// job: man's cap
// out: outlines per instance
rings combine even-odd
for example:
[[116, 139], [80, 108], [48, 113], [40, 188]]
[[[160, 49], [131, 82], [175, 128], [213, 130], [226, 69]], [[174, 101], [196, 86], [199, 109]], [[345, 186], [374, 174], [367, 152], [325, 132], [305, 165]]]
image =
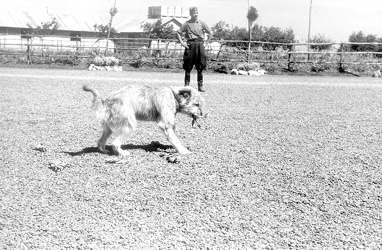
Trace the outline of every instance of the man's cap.
[[198, 9], [195, 5], [194, 7], [190, 7], [189, 10], [190, 14], [191, 14], [198, 11]]

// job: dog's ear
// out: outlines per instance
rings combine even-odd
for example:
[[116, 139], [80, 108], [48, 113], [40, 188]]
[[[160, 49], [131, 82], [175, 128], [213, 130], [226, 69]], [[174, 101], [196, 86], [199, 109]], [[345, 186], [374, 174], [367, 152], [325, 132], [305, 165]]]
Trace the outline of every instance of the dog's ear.
[[179, 95], [186, 99], [188, 99], [191, 95], [191, 90], [187, 89], [183, 89], [179, 91]]
[[172, 90], [174, 94], [174, 96], [180, 108], [186, 105], [191, 99], [195, 94], [194, 90], [190, 87], [171, 87]]

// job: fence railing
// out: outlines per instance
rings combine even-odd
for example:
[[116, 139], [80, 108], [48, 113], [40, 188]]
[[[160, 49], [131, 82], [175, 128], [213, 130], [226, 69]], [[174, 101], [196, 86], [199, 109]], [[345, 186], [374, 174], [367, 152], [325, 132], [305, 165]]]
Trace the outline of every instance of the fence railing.
[[[108, 50], [105, 51], [106, 43], [106, 39], [94, 37], [59, 37], [55, 36], [33, 37], [27, 37], [12, 35], [0, 34], [0, 56], [5, 56], [24, 57], [29, 64], [36, 58], [46, 57], [59, 58], [69, 57], [86, 59], [93, 58], [97, 55], [113, 55], [126, 62], [144, 58], [147, 60], [154, 60], [170, 58], [173, 60], [181, 60], [184, 49], [176, 40], [172, 39], [126, 38], [113, 38], [109, 43]], [[247, 50], [249, 41], [223, 40], [218, 41], [214, 41], [206, 47], [206, 50], [209, 60], [221, 62], [228, 61], [255, 61], [261, 63], [275, 63], [282, 62], [290, 64], [308, 63], [337, 64], [363, 64], [378, 65], [382, 64], [382, 52], [369, 51], [361, 52], [348, 51], [346, 48], [352, 45], [382, 46], [382, 43], [351, 43], [347, 42], [333, 43], [277, 43], [257, 41], [251, 41], [250, 51]], [[326, 46], [331, 48], [325, 50], [317, 51], [310, 49], [313, 46]]]

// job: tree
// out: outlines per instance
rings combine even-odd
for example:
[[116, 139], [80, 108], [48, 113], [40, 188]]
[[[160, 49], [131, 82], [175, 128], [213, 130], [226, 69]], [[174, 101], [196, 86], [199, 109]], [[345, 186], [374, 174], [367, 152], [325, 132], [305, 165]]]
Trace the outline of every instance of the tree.
[[58, 29], [59, 25], [56, 19], [57, 18], [52, 18], [51, 20], [46, 22], [42, 22], [40, 26], [34, 27], [29, 23], [26, 24], [28, 28], [29, 29], [23, 29], [22, 31], [23, 37], [27, 39], [27, 60], [29, 65], [31, 61], [30, 53], [31, 49], [30, 43], [33, 39], [31, 38], [35, 37], [39, 37], [42, 38], [43, 36], [52, 35], [54, 34], [57, 29]]
[[[248, 24], [249, 42], [248, 51], [250, 51], [251, 42], [252, 38], [251, 36], [252, 32], [251, 33], [253, 22], [258, 18], [258, 14], [257, 9], [252, 6], [249, 9], [247, 14]], [[248, 53], [248, 57], [249, 59], [249, 55]]]
[[116, 0], [114, 1], [114, 5], [109, 11], [110, 17], [110, 21], [109, 21], [107, 37], [106, 44], [105, 54], [107, 53], [108, 49], [108, 44], [110, 36], [112, 23], [114, 16], [118, 13], [117, 8], [115, 8], [116, 2]]
[[[374, 35], [369, 34], [367, 36], [361, 31], [358, 32], [353, 32], [349, 38], [349, 42], [356, 43], [373, 43], [378, 42], [378, 38]], [[365, 44], [351, 44], [350, 47], [350, 51], [355, 51], [359, 52], [368, 51], [378, 51], [380, 48], [381, 47], [377, 45]]]
[[[365, 43], [376, 43], [378, 40], [379, 39], [375, 36], [377, 35], [375, 35], [370, 34], [365, 37]], [[378, 47], [379, 46], [371, 44], [368, 44], [364, 45], [363, 49], [366, 51], [376, 51]]]
[[257, 9], [255, 7], [251, 6], [248, 11], [247, 16], [248, 21], [249, 25], [249, 29], [250, 31], [254, 22], [258, 17], [259, 16], [258, 13]]
[[219, 21], [219, 22], [212, 26], [211, 29], [213, 33], [213, 38], [217, 40], [226, 39], [224, 38], [228, 37], [230, 32], [229, 25], [227, 24], [223, 21]]
[[317, 34], [316, 36], [315, 34], [311, 40], [310, 38], [310, 42], [315, 43], [321, 43], [316, 45], [309, 45], [310, 47], [313, 51], [317, 51], [328, 50], [332, 48], [333, 43], [330, 39], [325, 37], [325, 35], [321, 34]]
[[[354, 32], [350, 35], [349, 40], [349, 42], [358, 43], [364, 42], [365, 38], [364, 39], [364, 35], [362, 31], [357, 32], [359, 33]], [[363, 51], [362, 46], [363, 45], [355, 44], [351, 44], [350, 47], [350, 51]]]
[[261, 26], [257, 24], [255, 25], [254, 25], [251, 31], [253, 40], [258, 41], [264, 41], [264, 35], [267, 28], [263, 26]]
[[[102, 38], [106, 38], [108, 34], [109, 30], [109, 26], [108, 25], [104, 25], [100, 24], [101, 25], [96, 24], [94, 25], [93, 26], [95, 31], [98, 33], [98, 37]], [[111, 27], [110, 30], [110, 35], [111, 37], [115, 37], [117, 33], [118, 32], [114, 29], [116, 28]]]
[[[295, 41], [295, 36], [293, 31], [291, 28], [283, 30], [281, 29], [282, 28], [270, 26], [272, 27], [267, 27], [256, 25], [255, 25], [252, 30], [253, 36], [254, 36], [254, 40], [259, 41], [278, 43], [294, 43]], [[274, 50], [275, 48], [280, 46], [281, 45], [273, 44], [264, 44], [262, 49], [269, 50]], [[291, 49], [291, 45], [285, 45], [281, 47], [285, 48], [283, 49]]]
[[241, 28], [237, 26], [234, 26], [229, 33], [228, 38], [228, 40], [237, 40], [248, 41], [248, 32], [245, 28]]
[[[241, 41], [248, 41], [248, 31], [244, 28], [240, 28], [237, 26], [236, 26], [232, 28], [228, 34], [227, 38], [225, 39], [236, 41], [234, 40]], [[231, 44], [229, 45], [242, 48], [246, 48], [248, 47], [248, 43], [246, 42], [230, 42], [227, 44]]]
[[[382, 45], [378, 45], [375, 51], [378, 52], [382, 52]], [[382, 43], [382, 37], [380, 38], [378, 38], [376, 42], [378, 43]], [[381, 55], [377, 55], [377, 57], [381, 57]]]
[[142, 25], [144, 32], [146, 32], [148, 37], [152, 39], [173, 39], [174, 37], [174, 33], [173, 26], [168, 24], [166, 25], [162, 25], [162, 20], [158, 20], [157, 22], [153, 23], [151, 23], [147, 22]]
[[[295, 36], [294, 32], [291, 28], [283, 30], [277, 27], [266, 27], [255, 24], [251, 30], [253, 40], [274, 43], [295, 43]], [[213, 38], [218, 39], [229, 40], [228, 45], [240, 47], [246, 49], [248, 48], [248, 39], [249, 37], [247, 28], [241, 28], [237, 26], [233, 26], [230, 30], [229, 25], [222, 21], [221, 21], [216, 24], [212, 26], [215, 37]], [[263, 48], [266, 50], [273, 50], [281, 45], [267, 44], [263, 44]], [[291, 49], [292, 45], [284, 45], [283, 48], [286, 49]]]
[[28, 29], [23, 30], [23, 34], [26, 35], [32, 36], [36, 36], [40, 37], [46, 35], [53, 35], [57, 29], [58, 29], [59, 25], [56, 19], [57, 18], [52, 18], [52, 20], [45, 22], [41, 22], [41, 25], [34, 27], [29, 23], [27, 23], [27, 25]]

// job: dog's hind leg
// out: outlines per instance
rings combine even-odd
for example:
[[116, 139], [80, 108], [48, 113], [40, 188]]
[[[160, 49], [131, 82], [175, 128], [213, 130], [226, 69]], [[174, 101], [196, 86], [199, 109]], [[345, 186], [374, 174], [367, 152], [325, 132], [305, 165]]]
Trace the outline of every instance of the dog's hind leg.
[[100, 152], [107, 154], [109, 153], [109, 151], [105, 149], [106, 144], [108, 139], [112, 133], [112, 131], [109, 127], [108, 125], [104, 124], [103, 127], [103, 131], [101, 137], [98, 142], [97, 147]]

